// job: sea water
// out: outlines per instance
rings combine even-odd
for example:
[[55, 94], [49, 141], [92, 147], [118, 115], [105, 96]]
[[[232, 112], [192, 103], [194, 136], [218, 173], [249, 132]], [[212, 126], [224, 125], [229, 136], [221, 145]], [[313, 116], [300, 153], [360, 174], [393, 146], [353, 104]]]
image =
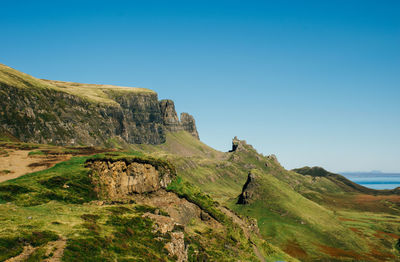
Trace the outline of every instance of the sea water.
[[400, 173], [392, 173], [372, 172], [359, 172], [355, 173], [340, 173], [344, 176], [350, 180], [361, 185], [369, 188], [378, 189], [393, 189], [400, 186]]

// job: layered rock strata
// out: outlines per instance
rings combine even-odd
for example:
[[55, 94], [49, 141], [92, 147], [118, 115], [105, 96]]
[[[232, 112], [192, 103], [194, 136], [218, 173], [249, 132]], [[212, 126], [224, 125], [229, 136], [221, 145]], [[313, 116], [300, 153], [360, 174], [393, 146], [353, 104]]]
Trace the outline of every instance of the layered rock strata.
[[175, 132], [182, 131], [186, 131], [199, 140], [199, 135], [196, 127], [195, 120], [193, 116], [187, 113], [180, 113], [180, 121], [176, 112], [174, 102], [168, 99], [160, 100], [160, 108], [163, 121], [164, 125], [168, 131]]
[[198, 139], [198, 135], [193, 117], [186, 113], [181, 113], [181, 121], [178, 119], [173, 101], [169, 100], [158, 101], [158, 94], [151, 90], [140, 88], [132, 88], [103, 85], [95, 85], [37, 79], [6, 66], [0, 64], [0, 128], [14, 137], [24, 142], [60, 145], [79, 145], [112, 147], [116, 145], [131, 144], [160, 144], [165, 142], [167, 132], [187, 131]]
[[109, 160], [90, 160], [86, 165], [90, 170], [90, 176], [95, 187], [96, 192], [100, 198], [111, 199], [122, 199], [133, 194], [139, 194], [155, 192], [162, 188], [165, 189], [171, 182], [175, 175], [173, 171], [167, 168], [158, 167], [143, 161]]

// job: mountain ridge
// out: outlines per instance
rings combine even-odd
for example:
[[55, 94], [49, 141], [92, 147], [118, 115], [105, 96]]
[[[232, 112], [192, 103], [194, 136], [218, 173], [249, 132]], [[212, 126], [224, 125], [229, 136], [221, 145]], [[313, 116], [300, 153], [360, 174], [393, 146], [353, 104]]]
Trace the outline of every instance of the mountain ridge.
[[[198, 133], [193, 116], [186, 113], [181, 113], [181, 121], [177, 118], [173, 100], [158, 100], [157, 93], [149, 89], [122, 87], [108, 85], [86, 84], [38, 79], [1, 64], [0, 65], [0, 95], [2, 111], [0, 119], [0, 126], [5, 131], [24, 142], [46, 143], [58, 145], [124, 146], [128, 144], [160, 144], [165, 142], [165, 135], [167, 131], [173, 131], [186, 130], [198, 138]], [[176, 128], [171, 128], [171, 120]]]

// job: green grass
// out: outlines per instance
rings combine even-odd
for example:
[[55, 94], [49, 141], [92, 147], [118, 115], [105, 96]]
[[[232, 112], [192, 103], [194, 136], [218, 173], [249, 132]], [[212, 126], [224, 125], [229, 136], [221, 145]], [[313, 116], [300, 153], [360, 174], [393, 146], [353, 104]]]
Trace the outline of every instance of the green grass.
[[[351, 199], [355, 193], [350, 187], [343, 184], [338, 180], [333, 180], [328, 177], [315, 177], [302, 175], [285, 169], [272, 158], [263, 156], [257, 153], [255, 149], [248, 145], [243, 145], [243, 150], [232, 153], [213, 152], [191, 138], [182, 134], [177, 133], [172, 135], [167, 135], [167, 141], [165, 145], [141, 147], [143, 151], [167, 158], [176, 165], [178, 174], [182, 180], [189, 182], [208, 195], [212, 201], [218, 200], [222, 205], [226, 205], [241, 215], [256, 218], [262, 235], [266, 240], [286, 251], [290, 243], [298, 243], [306, 254], [301, 260], [310, 261], [322, 259], [349, 259], [349, 255], [356, 259], [363, 258], [369, 260], [374, 260], [371, 251], [371, 243], [376, 243], [382, 251], [393, 255], [394, 250], [371, 234], [366, 238], [353, 231], [340, 219], [337, 213], [343, 202], [341, 199]], [[247, 173], [253, 169], [260, 177], [260, 189], [257, 193], [258, 200], [247, 206], [236, 205], [237, 198], [247, 178]], [[375, 205], [375, 210], [384, 214], [400, 214], [396, 204], [385, 203]], [[172, 184], [178, 193], [182, 195], [191, 189], [185, 187], [185, 182], [176, 184]], [[338, 257], [333, 257], [324, 250], [320, 245], [337, 249]], [[348, 209], [363, 213], [356, 205], [350, 206], [346, 205]], [[380, 222], [393, 230], [398, 231], [385, 222]], [[378, 208], [384, 204], [385, 208]]]
[[[144, 212], [156, 213], [157, 207], [132, 204], [97, 206], [90, 201], [97, 199], [88, 177], [88, 170], [84, 167], [87, 161], [101, 160], [110, 161], [137, 161], [151, 164], [160, 169], [174, 170], [178, 177], [169, 185], [168, 190], [197, 205], [223, 226], [214, 228], [200, 219], [191, 221], [184, 229], [190, 261], [205, 259], [221, 261], [257, 261], [250, 242], [255, 243], [267, 261], [290, 260], [281, 250], [298, 257], [302, 261], [374, 261], [377, 257], [392, 261], [398, 256], [396, 236], [400, 235], [398, 224], [400, 213], [396, 202], [384, 199], [361, 206], [350, 202], [359, 196], [328, 177], [303, 175], [285, 169], [272, 158], [259, 155], [252, 147], [245, 145], [244, 150], [231, 153], [216, 152], [184, 132], [167, 135], [167, 143], [158, 146], [136, 145], [131, 147], [142, 151], [108, 152], [89, 157], [75, 157], [50, 169], [34, 173], [0, 184], [0, 237], [5, 239], [5, 246], [16, 232], [39, 231], [44, 228], [68, 239], [65, 260], [70, 261], [75, 257], [82, 257], [82, 261], [93, 261], [101, 257], [108, 261], [121, 260], [167, 261], [173, 259], [167, 256], [163, 247], [169, 236], [147, 231], [152, 223], [141, 217]], [[244, 231], [220, 210], [221, 205], [227, 206], [243, 217], [256, 218], [262, 238], [251, 232], [251, 242], [244, 235]], [[256, 175], [258, 186], [254, 201], [247, 205], [237, 205], [236, 201], [250, 170]], [[43, 258], [43, 247], [39, 248], [33, 259]], [[10, 252], [19, 253], [22, 247], [17, 245]], [[150, 245], [149, 254], [143, 254], [146, 243]], [[152, 242], [149, 238], [159, 238], [159, 242]], [[157, 213], [168, 216], [161, 208]], [[141, 236], [130, 234], [132, 230]], [[297, 244], [304, 254], [295, 248]], [[138, 243], [134, 248], [130, 242]]]
[[226, 216], [217, 208], [219, 202], [216, 202], [208, 195], [203, 194], [200, 189], [187, 182], [184, 182], [182, 178], [178, 177], [168, 186], [167, 190], [171, 191], [175, 193], [179, 196], [186, 199], [190, 202], [194, 203], [200, 207], [215, 219], [222, 223], [226, 223], [228, 220]]
[[43, 204], [53, 200], [61, 201], [67, 203], [74, 203], [81, 204], [96, 199], [91, 182], [88, 176], [88, 170], [84, 168], [84, 164], [88, 157], [73, 157], [68, 161], [60, 163], [49, 169], [29, 174], [0, 184], [0, 199], [7, 202], [12, 201], [18, 205], [27, 206], [31, 206]]
[[15, 232], [14, 236], [10, 237], [11, 236], [5, 237], [0, 237], [0, 260], [2, 261], [9, 258], [17, 255], [22, 252], [24, 246], [29, 245], [35, 247], [39, 247], [44, 245], [51, 241], [55, 241], [59, 238], [58, 235], [51, 231], [34, 231], [30, 232], [24, 231], [26, 232]]
[[28, 156], [41, 155], [46, 155], [46, 153], [40, 150], [34, 150], [36, 151], [32, 151], [28, 153]]
[[[128, 152], [114, 152], [104, 153], [89, 157], [74, 157], [47, 170], [34, 173], [0, 184], [0, 242], [4, 248], [2, 260], [18, 255], [27, 243], [39, 248], [29, 257], [29, 261], [40, 261], [44, 259], [47, 249], [47, 243], [61, 237], [68, 240], [62, 261], [173, 261], [164, 247], [171, 237], [153, 230], [153, 221], [141, 216], [147, 212], [166, 216], [170, 215], [158, 207], [134, 204], [117, 204], [98, 205], [91, 201], [96, 199], [85, 165], [87, 161], [99, 160], [116, 161], [143, 161], [164, 169], [175, 170], [170, 161], [147, 156], [135, 151]], [[179, 225], [175, 230], [185, 232], [185, 238], [189, 251], [190, 261], [198, 261], [203, 258], [221, 261], [257, 261], [250, 242], [244, 235], [243, 230], [219, 210], [217, 203], [199, 189], [181, 178], [176, 178], [168, 189], [196, 205], [222, 223], [216, 228], [199, 219], [184, 227]]]
[[61, 92], [69, 93], [69, 94], [83, 98], [91, 102], [114, 105], [118, 105], [112, 96], [124, 96], [132, 94], [137, 95], [157, 95], [154, 91], [144, 88], [124, 87], [109, 85], [83, 84], [79, 83], [56, 81], [38, 79], [2, 64], [0, 64], [0, 86], [10, 86], [27, 89], [49, 89]]

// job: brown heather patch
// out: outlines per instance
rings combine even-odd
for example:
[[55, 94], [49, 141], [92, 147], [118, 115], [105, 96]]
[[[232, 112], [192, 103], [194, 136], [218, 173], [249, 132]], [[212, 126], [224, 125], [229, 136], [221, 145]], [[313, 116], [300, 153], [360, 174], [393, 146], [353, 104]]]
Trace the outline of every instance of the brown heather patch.
[[378, 196], [371, 195], [361, 194], [355, 196], [354, 199], [357, 203], [362, 204], [371, 203], [376, 204], [377, 201], [389, 201], [395, 203], [400, 203], [400, 196], [398, 195], [376, 195]]
[[400, 239], [400, 236], [396, 234], [387, 232], [380, 231], [376, 231], [376, 233], [374, 235], [375, 237], [380, 238], [384, 238], [388, 236], [395, 239]]
[[371, 257], [372, 258], [379, 259], [379, 261], [394, 261], [395, 257], [396, 258], [393, 254], [381, 252], [380, 250], [381, 248], [377, 246], [371, 245], [369, 245], [370, 251], [367, 255]]
[[301, 259], [307, 258], [308, 256], [305, 250], [301, 248], [301, 247], [298, 242], [292, 240], [287, 242], [283, 250], [285, 252], [294, 257]]
[[361, 232], [358, 228], [352, 227], [349, 228], [349, 229], [356, 233], [360, 235], [363, 235], [362, 230]]
[[359, 222], [359, 220], [345, 218], [343, 217], [342, 217], [337, 218], [341, 221], [346, 221]]
[[330, 256], [335, 257], [342, 257], [351, 258], [355, 259], [359, 261], [363, 259], [363, 257], [359, 254], [358, 254], [353, 251], [349, 251], [341, 249], [323, 245], [318, 245], [319, 249], [324, 253]]

